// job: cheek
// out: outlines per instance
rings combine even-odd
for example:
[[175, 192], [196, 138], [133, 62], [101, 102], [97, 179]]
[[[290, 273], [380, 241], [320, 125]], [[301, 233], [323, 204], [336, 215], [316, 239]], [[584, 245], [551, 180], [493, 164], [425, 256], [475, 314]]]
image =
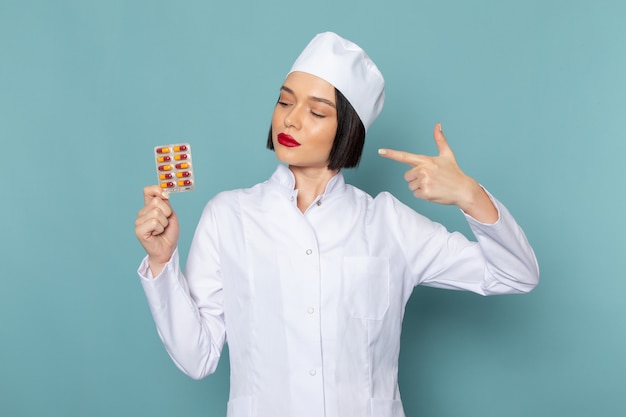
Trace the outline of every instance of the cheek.
[[336, 136], [337, 130], [336, 124], [335, 126], [331, 126], [326, 129], [325, 130], [323, 134], [326, 139], [325, 141], [330, 149], [331, 148], [332, 148]]
[[272, 114], [271, 125], [272, 123], [272, 129], [274, 130], [279, 129], [282, 124], [283, 117], [282, 116], [280, 112], [280, 110], [277, 105], [274, 110]]

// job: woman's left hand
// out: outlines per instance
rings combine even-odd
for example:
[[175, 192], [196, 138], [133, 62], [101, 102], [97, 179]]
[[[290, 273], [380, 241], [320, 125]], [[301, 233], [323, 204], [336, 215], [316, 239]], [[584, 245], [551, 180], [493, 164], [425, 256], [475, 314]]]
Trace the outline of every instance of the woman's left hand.
[[451, 149], [441, 129], [441, 123], [436, 123], [434, 130], [434, 139], [439, 152], [439, 156], [429, 156], [388, 149], [379, 149], [379, 155], [412, 166], [404, 175], [410, 189], [417, 198], [445, 205], [455, 205], [477, 220], [487, 223], [494, 223], [498, 217], [497, 210], [484, 190], [476, 181], [461, 170]]

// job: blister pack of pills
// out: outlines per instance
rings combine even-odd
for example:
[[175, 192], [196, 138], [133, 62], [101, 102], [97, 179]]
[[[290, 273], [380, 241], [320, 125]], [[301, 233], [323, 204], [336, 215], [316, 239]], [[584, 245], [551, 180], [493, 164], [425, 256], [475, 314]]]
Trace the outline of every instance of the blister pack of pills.
[[154, 147], [156, 167], [158, 179], [158, 183], [163, 190], [169, 192], [178, 192], [189, 191], [194, 188], [194, 179], [190, 145], [187, 143], [178, 143], [180, 144], [163, 145]]

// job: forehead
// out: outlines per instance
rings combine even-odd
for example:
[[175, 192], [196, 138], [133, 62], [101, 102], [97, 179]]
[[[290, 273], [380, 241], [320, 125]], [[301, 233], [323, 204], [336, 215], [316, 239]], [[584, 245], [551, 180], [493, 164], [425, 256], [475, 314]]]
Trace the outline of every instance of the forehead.
[[321, 98], [335, 103], [335, 89], [333, 85], [322, 79], [309, 73], [299, 72], [293, 72], [288, 75], [283, 84], [284, 87], [286, 87], [293, 92], [293, 94], [297, 96]]

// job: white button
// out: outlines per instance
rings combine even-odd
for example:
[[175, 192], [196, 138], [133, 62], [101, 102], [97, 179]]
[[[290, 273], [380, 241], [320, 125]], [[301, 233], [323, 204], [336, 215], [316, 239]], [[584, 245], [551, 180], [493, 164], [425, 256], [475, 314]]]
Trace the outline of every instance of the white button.
[[311, 249], [307, 249], [306, 252], [307, 255], [311, 255], [312, 254], [312, 250]]
[[313, 307], [309, 307], [307, 310], [308, 314], [313, 314], [315, 310]]
[[315, 376], [316, 374], [316, 370], [314, 369], [310, 369], [309, 373], [311, 376]]

